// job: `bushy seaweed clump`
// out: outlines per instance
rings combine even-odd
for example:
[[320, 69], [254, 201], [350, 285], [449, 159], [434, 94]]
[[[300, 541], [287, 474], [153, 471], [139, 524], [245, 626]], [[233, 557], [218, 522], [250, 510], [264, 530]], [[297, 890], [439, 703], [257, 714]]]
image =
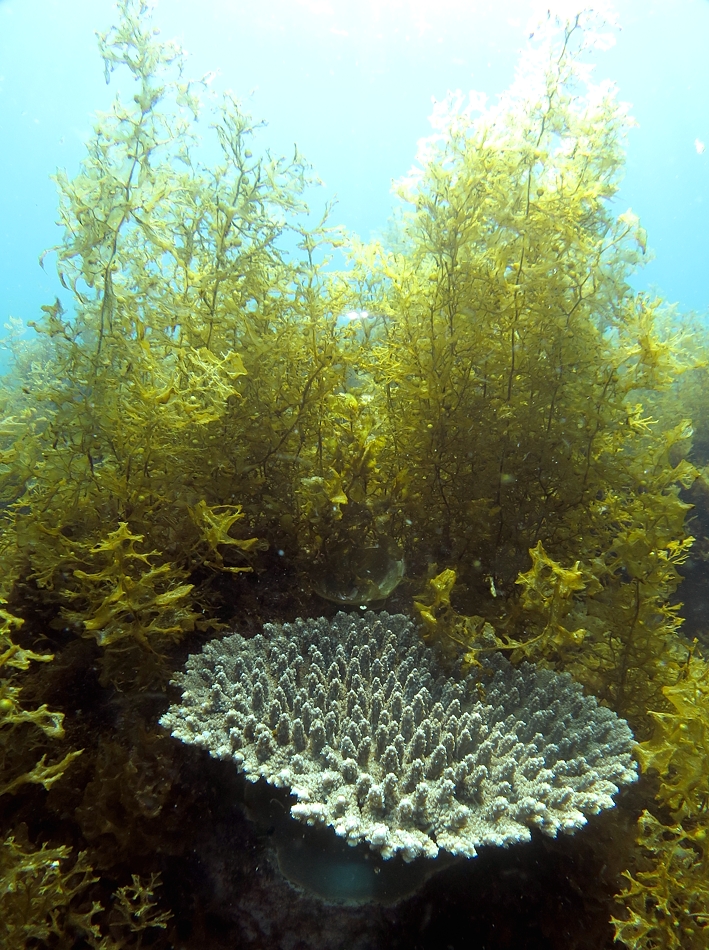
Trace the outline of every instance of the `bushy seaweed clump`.
[[[302, 199], [309, 173], [297, 152], [291, 162], [251, 154], [252, 123], [229, 94], [216, 109], [215, 130], [223, 157], [213, 169], [199, 165], [193, 129], [198, 113], [200, 84], [184, 80], [182, 53], [151, 35], [145, 4], [125, 0], [119, 25], [100, 40], [108, 78], [116, 67], [127, 68], [135, 82], [136, 96], [99, 116], [79, 175], [57, 174], [65, 239], [57, 250], [60, 279], [73, 296], [74, 316], [67, 316], [58, 300], [35, 326], [39, 340], [18, 352], [17, 368], [22, 385], [5, 394], [5, 451], [0, 496], [4, 505], [3, 577], [32, 582], [42, 603], [55, 603], [61, 623], [95, 639], [114, 657], [139, 646], [143, 667], [154, 649], [208, 619], [212, 578], [249, 569], [258, 533], [273, 540], [275, 525], [293, 518], [298, 479], [310, 465], [298, 457], [306, 444], [310, 455], [325, 413], [324, 395], [341, 387], [344, 371], [334, 357], [334, 320], [325, 278], [315, 263], [324, 231], [297, 223], [307, 209]], [[290, 260], [278, 243], [288, 234], [303, 252]]]
[[[405, 203], [386, 242], [364, 245], [350, 238], [352, 269], [340, 275], [326, 268], [328, 249], [345, 235], [309, 220], [304, 195], [313, 178], [297, 151], [291, 161], [252, 154], [254, 125], [231, 94], [212, 107], [220, 160], [205, 166], [195, 133], [206, 86], [186, 79], [181, 51], [155, 37], [141, 0], [119, 0], [119, 24], [100, 39], [107, 74], [127, 68], [136, 94], [99, 117], [79, 174], [57, 174], [64, 238], [56, 250], [60, 277], [72, 300], [70, 314], [58, 301], [44, 308], [34, 341], [17, 345], [14, 372], [1, 393], [0, 591], [17, 615], [68, 644], [74, 631], [101, 647], [101, 682], [130, 690], [161, 682], [170, 643], [236, 615], [243, 571], [259, 570], [264, 590], [285, 582], [270, 569], [275, 560], [288, 569], [299, 601], [304, 583], [366, 546], [403, 548], [419, 596], [418, 607], [436, 643], [475, 658], [480, 650], [499, 650], [567, 670], [631, 723], [642, 739], [669, 714], [690, 729], [689, 706], [676, 698], [705, 675], [705, 661], [681, 639], [678, 607], [671, 602], [690, 543], [680, 491], [697, 477], [688, 459], [692, 428], [664, 398], [688, 364], [659, 300], [632, 291], [628, 279], [646, 253], [646, 236], [633, 212], [614, 209], [628, 119], [610, 84], [593, 85], [583, 58], [597, 39], [592, 11], [539, 31], [510, 91], [492, 108], [453, 95], [436, 109], [434, 131], [399, 190]], [[646, 760], [661, 772], [660, 802], [688, 758], [681, 749]], [[700, 819], [681, 814], [678, 826], [691, 835]], [[677, 905], [699, 928], [705, 911]], [[9, 772], [9, 791], [35, 764]], [[705, 728], [709, 718], [702, 692], [696, 720]], [[660, 732], [653, 747], [671, 748], [671, 736]], [[695, 837], [688, 859], [705, 860]], [[5, 711], [16, 711], [16, 694], [7, 694]], [[343, 321], [352, 310], [372, 316]]]
[[[21, 823], [0, 841], [0, 945], [4, 947], [46, 946], [71, 947], [79, 938], [86, 942], [82, 945], [109, 950], [139, 946], [140, 935], [150, 928], [165, 929], [171, 912], [156, 909], [154, 891], [159, 883], [159, 875], [153, 874], [145, 885], [137, 874], [132, 876], [132, 884], [118, 887], [113, 895], [112, 907], [108, 913], [100, 901], [91, 899], [91, 886], [99, 882], [86, 852], [73, 853], [71, 847], [44, 843], [35, 846], [29, 839], [26, 825]], [[50, 710], [45, 704], [29, 710], [20, 703], [21, 675], [33, 662], [48, 663], [54, 659], [53, 655], [22, 648], [12, 638], [23, 622], [4, 609], [0, 609], [0, 797], [13, 795], [26, 785], [38, 785], [49, 791], [84, 750], [71, 750], [59, 759], [46, 750], [55, 742], [65, 740], [64, 713]]]
[[709, 771], [709, 664], [697, 655], [690, 655], [677, 683], [663, 689], [671, 711], [651, 713], [655, 726], [652, 738], [639, 746], [638, 755], [642, 768], [658, 774], [660, 782], [656, 808], [644, 810], [638, 822], [638, 843], [641, 847], [636, 867], [626, 873], [627, 881], [621, 897], [624, 912], [622, 918], [613, 918], [617, 938], [632, 948], [666, 947], [670, 950], [699, 950], [709, 943], [709, 789], [706, 782]]
[[[387, 496], [413, 565], [424, 571], [423, 556], [453, 569], [470, 593], [466, 601], [509, 639], [536, 642], [535, 654], [565, 665], [614, 707], [640, 724], [653, 697], [677, 676], [676, 635], [679, 620], [667, 603], [679, 580], [677, 569], [688, 549], [680, 487], [691, 484], [696, 473], [686, 459], [691, 431], [685, 421], [666, 428], [643, 409], [644, 396], [669, 385], [680, 369], [678, 340], [661, 330], [661, 302], [632, 292], [627, 280], [645, 252], [645, 234], [631, 210], [616, 216], [612, 205], [622, 170], [626, 117], [611, 85], [590, 85], [578, 54], [590, 41], [578, 18], [523, 61], [514, 85], [493, 108], [455, 96], [440, 104], [435, 115], [436, 134], [421, 144], [417, 165], [398, 188], [410, 209], [402, 211], [391, 247], [363, 246], [355, 256], [354, 280], [359, 280], [361, 306], [386, 316], [385, 328], [362, 358], [363, 413], [377, 433], [377, 489]], [[538, 639], [551, 622], [556, 636]]]

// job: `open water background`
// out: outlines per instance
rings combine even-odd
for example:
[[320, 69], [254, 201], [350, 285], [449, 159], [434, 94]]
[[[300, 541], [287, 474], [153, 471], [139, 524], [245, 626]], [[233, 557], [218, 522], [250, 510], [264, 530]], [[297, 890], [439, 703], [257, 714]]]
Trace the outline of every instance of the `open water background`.
[[[480, 89], [492, 98], [508, 87], [536, 5], [530, 0], [274, 0], [250, 3], [240, 0], [160, 0], [154, 18], [165, 38], [177, 38], [191, 54], [188, 72], [195, 77], [216, 70], [213, 88], [236, 91], [252, 114], [269, 122], [259, 142], [278, 154], [291, 154], [295, 141], [324, 183], [312, 203], [338, 198], [333, 219], [367, 239], [385, 226], [393, 204], [390, 182], [410, 169], [419, 138], [430, 133], [431, 98], [442, 99], [449, 89]], [[58, 166], [77, 172], [95, 110], [106, 109], [124, 81], [118, 73], [107, 88], [94, 32], [107, 29], [116, 16], [110, 0], [0, 0], [0, 329], [10, 315], [25, 322], [39, 317], [39, 307], [59, 295], [65, 308], [72, 304], [56, 279], [51, 255], [40, 269], [38, 254], [59, 241], [56, 191], [50, 176]], [[683, 310], [707, 311], [709, 304], [709, 96], [709, 0], [619, 0], [615, 5], [621, 28], [614, 48], [597, 56], [596, 78], [612, 77], [639, 124], [629, 137], [627, 175], [616, 207], [619, 213], [631, 206], [648, 231], [652, 259], [634, 281], [637, 288], [656, 290]]]

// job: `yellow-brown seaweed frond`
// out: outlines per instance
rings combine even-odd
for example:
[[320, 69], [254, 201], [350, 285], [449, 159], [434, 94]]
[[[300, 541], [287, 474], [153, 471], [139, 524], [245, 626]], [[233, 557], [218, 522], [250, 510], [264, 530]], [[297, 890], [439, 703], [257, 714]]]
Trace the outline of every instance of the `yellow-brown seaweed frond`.
[[451, 595], [455, 586], [457, 577], [453, 569], [449, 568], [428, 579], [425, 590], [414, 599], [414, 606], [424, 626], [424, 637], [429, 640], [446, 656], [460, 657], [464, 667], [479, 665], [478, 653], [498, 648], [501, 644], [492, 625], [479, 615], [467, 616], [458, 612], [451, 603]]
[[134, 873], [131, 883], [116, 888], [108, 912], [100, 902], [91, 898], [92, 888], [100, 879], [94, 872], [85, 851], [74, 855], [69, 847], [44, 844], [37, 848], [29, 842], [24, 827], [16, 835], [7, 837], [0, 845], [0, 878], [4, 885], [0, 891], [0, 945], [9, 949], [40, 945], [67, 948], [80, 944], [98, 950], [138, 950], [143, 944], [144, 933], [152, 928], [165, 929], [173, 914], [157, 906], [155, 892], [160, 883], [160, 874], [151, 874], [146, 884]]
[[657, 797], [658, 817], [645, 810], [639, 819], [637, 841], [640, 848], [638, 867], [625, 875], [629, 882], [620, 896], [624, 916], [613, 920], [617, 938], [634, 950], [654, 950], [657, 946], [675, 950], [704, 950], [709, 944], [709, 765], [709, 663], [694, 652], [689, 658], [677, 683], [662, 688], [672, 712], [651, 712], [655, 727], [652, 737], [638, 746], [638, 756], [643, 770], [657, 773], [660, 781]]
[[63, 713], [50, 710], [45, 704], [30, 710], [23, 708], [19, 698], [22, 688], [17, 681], [17, 670], [26, 671], [31, 662], [49, 662], [54, 658], [52, 654], [41, 654], [19, 647], [11, 638], [12, 631], [20, 627], [23, 621], [4, 609], [0, 610], [0, 795], [12, 793], [25, 784], [38, 784], [49, 790], [75, 758], [81, 755], [81, 751], [71, 751], [58, 761], [47, 762], [47, 752], [37, 759], [37, 750], [46, 745], [46, 740], [64, 740]]
[[654, 726], [653, 736], [638, 746], [638, 755], [643, 771], [653, 770], [663, 777], [658, 799], [662, 805], [669, 807], [675, 817], [684, 818], [703, 813], [709, 813], [709, 669], [709, 663], [696, 653], [697, 642], [683, 667], [676, 683], [663, 687], [663, 693], [670, 707], [671, 712], [650, 712]]
[[24, 830], [6, 838], [0, 846], [0, 875], [3, 885], [0, 889], [0, 946], [20, 948], [53, 938], [62, 940], [59, 946], [68, 946], [71, 932], [87, 937], [100, 937], [100, 933], [91, 918], [103, 908], [95, 902], [88, 912], [75, 912], [72, 906], [98, 878], [94, 875], [85, 853], [81, 852], [72, 859], [70, 847], [63, 846], [53, 847], [44, 843], [37, 849], [28, 842]]
[[101, 646], [110, 646], [130, 638], [148, 650], [152, 649], [153, 638], [179, 638], [185, 631], [193, 629], [196, 613], [190, 609], [188, 597], [194, 585], [182, 582], [188, 575], [166, 562], [156, 563], [160, 556], [155, 550], [143, 554], [134, 547], [144, 541], [143, 535], [133, 533], [126, 522], [120, 522], [117, 528], [87, 551], [85, 557], [93, 562], [95, 569], [91, 571], [75, 569], [73, 575], [78, 588], [69, 595], [81, 604], [80, 610], [63, 609], [63, 616], [67, 621], [79, 624], [84, 634], [94, 636]]

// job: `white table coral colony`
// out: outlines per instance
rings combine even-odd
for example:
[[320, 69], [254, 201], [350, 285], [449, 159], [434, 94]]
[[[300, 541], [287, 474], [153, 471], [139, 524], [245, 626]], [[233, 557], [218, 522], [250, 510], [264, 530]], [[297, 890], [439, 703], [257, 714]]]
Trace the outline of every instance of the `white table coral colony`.
[[399, 853], [405, 861], [436, 856], [440, 849], [472, 858], [481, 845], [505, 846], [530, 839], [530, 826], [552, 836], [582, 827], [588, 815], [611, 807], [618, 787], [638, 777], [632, 755], [632, 734], [626, 722], [584, 694], [571, 677], [525, 664], [515, 667], [499, 655], [489, 658], [489, 670], [460, 676], [446, 675], [408, 617], [369, 611], [359, 615], [340, 613], [335, 617], [264, 625], [264, 634], [248, 640], [237, 634], [207, 643], [201, 653], [192, 655], [175, 681], [183, 690], [182, 700], [159, 720], [177, 739], [206, 749], [218, 759], [231, 759], [251, 782], [262, 778], [275, 786], [288, 788], [297, 800], [291, 809], [293, 817], [312, 825], [329, 825], [352, 845], [365, 841], [385, 859]]

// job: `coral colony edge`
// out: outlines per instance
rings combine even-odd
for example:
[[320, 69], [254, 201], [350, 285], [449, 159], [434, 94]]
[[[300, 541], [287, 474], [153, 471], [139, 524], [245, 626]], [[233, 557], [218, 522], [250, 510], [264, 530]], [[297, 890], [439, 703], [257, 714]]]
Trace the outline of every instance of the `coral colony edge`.
[[702, 322], [631, 286], [650, 240], [634, 211], [618, 206], [630, 117], [611, 82], [595, 81], [588, 62], [606, 46], [610, 27], [593, 7], [544, 19], [532, 32], [511, 87], [492, 104], [458, 93], [438, 104], [411, 171], [395, 185], [400, 203], [384, 238], [366, 242], [308, 211], [318, 183], [300, 152], [284, 160], [258, 147], [263, 132], [232, 93], [217, 97], [206, 81], [189, 79], [181, 48], [160, 38], [147, 2], [118, 0], [116, 24], [98, 39], [107, 81], [118, 71], [129, 90], [97, 117], [79, 170], [56, 172], [62, 238], [54, 251], [64, 297], [44, 305], [31, 334], [11, 338], [12, 368], [0, 387], [0, 947], [85, 950], [303, 947], [309, 950], [517, 946], [543, 950], [705, 950], [709, 945], [709, 635], [701, 610], [685, 623], [681, 601], [695, 601], [709, 553], [709, 348]]

